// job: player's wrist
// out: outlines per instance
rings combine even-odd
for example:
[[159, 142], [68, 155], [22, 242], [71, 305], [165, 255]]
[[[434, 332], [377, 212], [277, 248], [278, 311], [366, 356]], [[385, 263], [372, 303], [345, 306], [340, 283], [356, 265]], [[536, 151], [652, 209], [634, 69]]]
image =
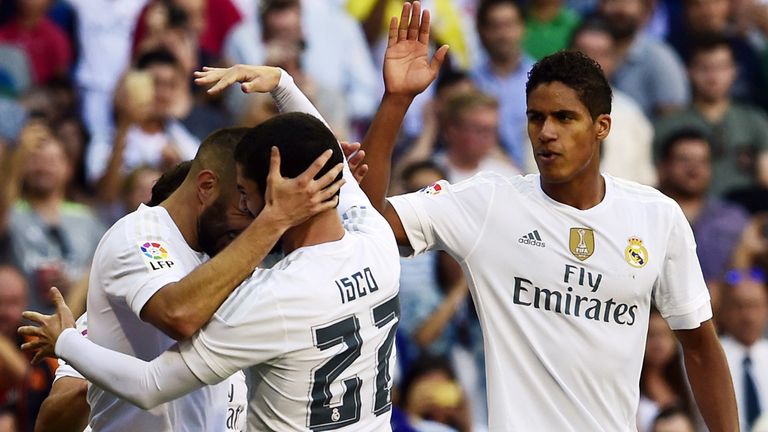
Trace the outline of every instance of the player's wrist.
[[69, 340], [74, 337], [80, 337], [79, 333], [76, 329], [72, 327], [68, 327], [63, 330], [59, 335], [54, 346], [54, 352], [57, 357], [63, 358], [66, 354], [66, 347], [70, 344]]
[[275, 207], [268, 204], [259, 214], [254, 221], [254, 224], [259, 223], [280, 235], [280, 236], [292, 226], [292, 219]]
[[403, 107], [406, 109], [410, 106], [416, 95], [417, 94], [413, 94], [401, 92], [395, 92], [385, 89], [385, 91], [382, 100], [382, 106], [386, 101], [386, 103], [394, 106], [398, 106]]

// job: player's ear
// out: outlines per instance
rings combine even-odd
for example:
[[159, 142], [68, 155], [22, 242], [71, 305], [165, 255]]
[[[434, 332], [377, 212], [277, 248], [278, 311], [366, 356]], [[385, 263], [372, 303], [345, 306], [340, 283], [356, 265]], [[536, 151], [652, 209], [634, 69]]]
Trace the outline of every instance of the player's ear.
[[595, 120], [596, 130], [596, 138], [601, 141], [605, 139], [608, 135], [610, 131], [612, 120], [609, 114], [602, 114]]
[[204, 169], [199, 172], [196, 179], [197, 195], [200, 204], [207, 205], [211, 203], [217, 199], [219, 192], [218, 178], [214, 172], [210, 170]]

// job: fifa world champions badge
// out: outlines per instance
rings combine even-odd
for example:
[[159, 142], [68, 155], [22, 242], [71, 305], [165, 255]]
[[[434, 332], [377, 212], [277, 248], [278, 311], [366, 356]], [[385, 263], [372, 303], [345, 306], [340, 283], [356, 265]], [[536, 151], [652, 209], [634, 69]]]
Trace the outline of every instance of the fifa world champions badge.
[[648, 262], [649, 258], [647, 249], [643, 245], [642, 240], [636, 236], [628, 238], [629, 243], [624, 252], [626, 262], [631, 266], [637, 268], [643, 268]]

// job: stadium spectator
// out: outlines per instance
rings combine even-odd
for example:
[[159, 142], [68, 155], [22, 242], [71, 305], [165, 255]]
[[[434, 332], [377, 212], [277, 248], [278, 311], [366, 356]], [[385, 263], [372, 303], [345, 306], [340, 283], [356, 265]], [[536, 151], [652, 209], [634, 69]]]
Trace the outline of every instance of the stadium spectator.
[[64, 290], [81, 279], [90, 263], [91, 257], [105, 229], [88, 207], [70, 201], [66, 194], [72, 179], [72, 166], [63, 143], [42, 124], [36, 122], [28, 125], [23, 132], [14, 156], [14, 169], [9, 175], [6, 186], [15, 191], [7, 197], [13, 201], [9, 216], [8, 231], [15, 261], [26, 277], [30, 286], [29, 305], [33, 310], [49, 310], [47, 291], [53, 284]]
[[27, 307], [27, 287], [23, 276], [14, 267], [0, 266], [0, 374], [3, 378], [0, 382], [0, 414], [4, 411], [9, 412], [14, 418], [16, 429], [11, 428], [10, 432], [32, 432], [36, 417], [42, 403], [50, 389], [57, 363], [47, 360], [37, 364], [30, 365], [31, 357], [21, 352], [20, 347], [22, 343], [31, 339], [17, 335], [16, 329], [22, 321], [22, 313]]
[[663, 41], [650, 38], [642, 32], [644, 25], [652, 13], [651, 6], [652, 2], [647, 0], [600, 0], [599, 12], [611, 26], [617, 41], [618, 60], [616, 70], [612, 77], [612, 83], [620, 90], [632, 97], [643, 109], [646, 115], [652, 118], [670, 113], [684, 108], [689, 102], [688, 80], [682, 63], [675, 52]]
[[[158, 44], [168, 49], [173, 50], [186, 72], [190, 73], [202, 64], [214, 64], [221, 59], [225, 40], [242, 19], [240, 12], [231, 0], [153, 0], [143, 8], [138, 18], [132, 44], [134, 57], [138, 57], [147, 49], [158, 49]], [[203, 57], [197, 60], [198, 48]]]
[[768, 340], [765, 335], [768, 330], [768, 294], [765, 275], [762, 271], [750, 270], [744, 271], [736, 270], [727, 273], [724, 278], [725, 285], [722, 296], [721, 319], [723, 334], [721, 341], [726, 354], [733, 379], [737, 399], [741, 430], [750, 431], [752, 426], [762, 413], [768, 409], [768, 370], [765, 366], [768, 362]]
[[[603, 141], [601, 151], [601, 171], [622, 178], [653, 186], [656, 182], [656, 174], [653, 166], [652, 155], [653, 126], [643, 112], [639, 105], [628, 95], [613, 87], [613, 97], [611, 113], [612, 122], [610, 134]], [[598, 17], [593, 17], [584, 22], [574, 31], [570, 48], [580, 51], [596, 61], [601, 67], [609, 82], [614, 73], [617, 61], [616, 42], [606, 21]], [[535, 164], [532, 155], [529, 151], [529, 165]]]
[[[200, 142], [182, 123], [175, 112], [180, 98], [189, 97], [183, 93], [190, 91], [186, 86], [187, 78], [174, 56], [164, 49], [145, 53], [137, 62], [138, 71], [132, 71], [126, 74], [115, 100], [117, 129], [112, 143], [95, 139], [89, 145], [86, 164], [88, 178], [95, 184], [102, 200], [109, 201], [116, 199], [123, 177], [134, 168], [146, 164], [162, 170], [169, 168], [184, 160], [193, 159]], [[208, 118], [213, 122], [205, 125], [205, 129], [214, 128], [219, 124], [215, 118]]]
[[75, 70], [75, 81], [77, 82], [81, 104], [82, 119], [89, 133], [94, 136], [110, 136], [113, 125], [113, 94], [122, 74], [128, 66], [131, 56], [131, 41], [137, 18], [147, 0], [66, 0], [75, 10], [77, 34], [78, 60]]
[[640, 394], [641, 400], [638, 412], [638, 429], [642, 432], [651, 431], [654, 419], [658, 418], [659, 414], [672, 407], [683, 407], [685, 414], [690, 416], [695, 407], [685, 375], [682, 356], [672, 331], [657, 309], [652, 309], [649, 324], [642, 370], [640, 380]]
[[726, 202], [708, 193], [712, 177], [712, 147], [706, 136], [694, 130], [687, 129], [667, 137], [662, 146], [658, 167], [659, 189], [678, 203], [692, 227], [697, 246], [697, 253], [705, 279], [710, 282], [721, 278], [731, 262], [733, 255], [748, 221], [748, 216], [742, 208]]
[[661, 410], [655, 419], [654, 419], [652, 427], [648, 432], [696, 432], [693, 420], [689, 414], [682, 408], [672, 406]]
[[736, 79], [731, 89], [731, 94], [735, 100], [746, 102], [765, 104], [767, 99], [763, 94], [764, 85], [763, 81], [764, 77], [762, 69], [761, 60], [757, 51], [746, 37], [735, 28], [731, 19], [734, 2], [727, 0], [682, 0], [684, 19], [682, 25], [671, 26], [667, 39], [677, 52], [681, 58], [689, 58], [691, 45], [696, 43], [697, 38], [715, 36], [723, 38], [727, 41], [733, 54], [733, 59], [736, 66]]
[[474, 68], [471, 73], [471, 77], [479, 89], [485, 93], [496, 97], [499, 102], [498, 123], [499, 127], [498, 138], [505, 151], [519, 168], [523, 166], [525, 150], [525, 84], [528, 73], [534, 62], [523, 50], [522, 42], [525, 29], [523, 11], [516, 0], [482, 0], [477, 9], [477, 27], [481, 42], [487, 55], [487, 60]]
[[533, 0], [528, 2], [528, 6], [526, 10], [525, 29], [523, 44], [525, 51], [537, 60], [567, 47], [574, 31], [581, 21], [581, 17], [567, 6], [563, 0]]
[[401, 408], [406, 414], [403, 424], [393, 424], [393, 432], [405, 430], [409, 427], [417, 431], [442, 432], [468, 432], [473, 430], [471, 417], [466, 396], [463, 392], [456, 378], [455, 372], [446, 358], [433, 356], [423, 356], [416, 361], [404, 380], [402, 387], [402, 395]]
[[446, 179], [452, 182], [459, 182], [472, 176], [481, 171], [490, 171], [505, 175], [513, 175], [520, 172], [501, 150], [498, 140], [499, 121], [499, 106], [495, 99], [476, 91], [456, 95], [445, 103], [444, 122], [441, 128], [446, 150], [437, 154], [434, 158], [437, 163], [446, 173]]
[[758, 167], [756, 162], [768, 153], [768, 118], [762, 110], [757, 107], [737, 102], [732, 99], [730, 90], [736, 78], [736, 68], [730, 46], [724, 38], [716, 37], [701, 39], [691, 47], [688, 68], [693, 90], [693, 103], [683, 111], [662, 119], [657, 123], [654, 150], [657, 156], [663, 143], [680, 128], [696, 128], [707, 136], [712, 148], [712, 177], [710, 193], [716, 196], [721, 196], [733, 189], [752, 185], [757, 177], [765, 174], [756, 171]]
[[30, 62], [33, 72], [33, 83], [42, 84], [58, 76], [67, 75], [72, 64], [73, 58], [71, 43], [64, 31], [53, 23], [46, 15], [51, 5], [51, 0], [26, 0], [17, 2], [16, 17], [0, 27], [0, 42], [15, 44], [22, 47]]
[[[292, 46], [304, 46], [301, 62], [303, 70], [320, 85], [330, 90], [343, 94], [351, 121], [364, 124], [373, 114], [376, 107], [377, 72], [363, 33], [358, 23], [332, 2], [289, 0], [275, 0], [266, 4], [280, 16], [276, 19], [280, 28], [275, 37]], [[267, 56], [267, 47], [262, 43], [264, 22], [258, 24], [245, 22], [236, 27], [226, 43], [225, 52], [230, 63], [264, 64]], [[353, 132], [352, 137], [360, 134]]]

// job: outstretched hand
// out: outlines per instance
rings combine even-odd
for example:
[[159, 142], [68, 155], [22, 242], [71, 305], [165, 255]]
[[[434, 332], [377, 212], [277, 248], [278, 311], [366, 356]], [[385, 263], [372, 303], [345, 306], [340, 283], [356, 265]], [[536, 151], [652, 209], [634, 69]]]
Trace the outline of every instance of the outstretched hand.
[[422, 14], [419, 0], [412, 3], [404, 2], [399, 23], [397, 17], [392, 17], [390, 21], [387, 47], [384, 60], [384, 71], [385, 91], [390, 94], [408, 96], [412, 97], [424, 91], [427, 87], [436, 77], [448, 51], [448, 45], [441, 46], [435, 53], [430, 62], [428, 56], [428, 48], [430, 32], [430, 12], [426, 9]]
[[194, 72], [195, 80], [196, 84], [202, 86], [212, 86], [206, 91], [210, 94], [217, 94], [229, 86], [237, 82], [241, 84], [241, 90], [245, 93], [264, 93], [269, 92], [275, 89], [279, 83], [280, 77], [282, 72], [280, 68], [268, 66], [258, 66], [237, 64], [228, 68], [222, 68], [204, 67], [202, 71], [198, 71]]
[[50, 297], [57, 311], [52, 315], [46, 315], [32, 311], [26, 311], [21, 315], [25, 318], [38, 324], [38, 326], [23, 326], [18, 329], [18, 333], [22, 335], [37, 338], [22, 344], [21, 349], [25, 351], [36, 351], [32, 362], [37, 363], [46, 357], [56, 357], [55, 348], [58, 338], [65, 329], [70, 328], [75, 328], [75, 321], [71, 311], [65, 302], [61, 294], [57, 288], [53, 287], [50, 291]]

